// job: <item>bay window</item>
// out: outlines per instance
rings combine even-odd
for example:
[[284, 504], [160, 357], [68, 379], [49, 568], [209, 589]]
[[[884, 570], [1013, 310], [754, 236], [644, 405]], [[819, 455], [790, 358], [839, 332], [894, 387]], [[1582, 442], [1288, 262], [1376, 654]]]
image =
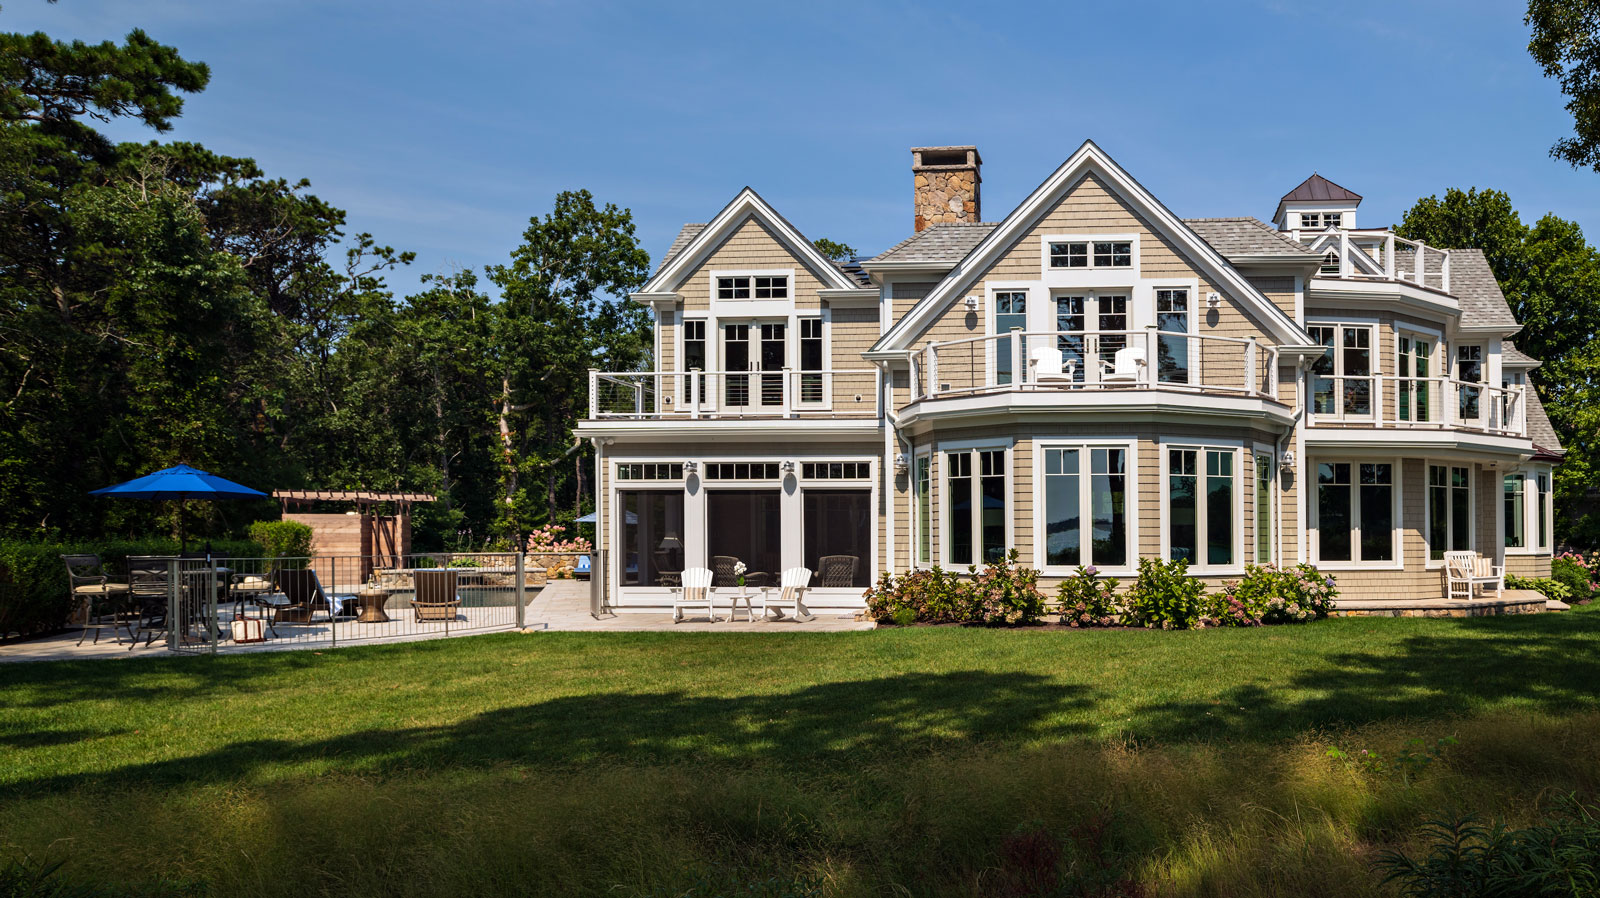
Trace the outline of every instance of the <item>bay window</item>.
[[1446, 551], [1466, 551], [1472, 549], [1471, 508], [1471, 472], [1468, 466], [1429, 465], [1428, 469], [1427, 492], [1427, 539], [1429, 547], [1429, 560], [1441, 561]]
[[973, 449], [947, 452], [945, 456], [947, 497], [947, 559], [951, 565], [981, 564], [1001, 560], [1008, 550], [1007, 529], [1009, 509], [1005, 449]]
[[1226, 567], [1235, 563], [1235, 502], [1238, 495], [1235, 482], [1236, 449], [1172, 448], [1166, 451], [1168, 474], [1166, 511], [1169, 560], [1186, 560], [1191, 567]]
[[1395, 561], [1393, 464], [1382, 462], [1323, 462], [1316, 465], [1317, 487], [1316, 499], [1317, 561], [1324, 562], [1374, 563]]
[[1051, 568], [1072, 568], [1080, 565], [1107, 568], [1126, 567], [1133, 553], [1128, 543], [1131, 535], [1130, 488], [1128, 473], [1131, 453], [1130, 447], [1046, 446], [1041, 447], [1042, 508], [1038, 515], [1042, 538], [1042, 564]]

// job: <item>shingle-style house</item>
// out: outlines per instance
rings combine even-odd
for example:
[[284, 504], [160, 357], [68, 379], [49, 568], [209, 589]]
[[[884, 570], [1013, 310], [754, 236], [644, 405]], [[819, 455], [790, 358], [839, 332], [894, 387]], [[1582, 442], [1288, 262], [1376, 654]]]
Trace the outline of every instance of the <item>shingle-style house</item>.
[[1248, 562], [1309, 563], [1336, 575], [1345, 598], [1440, 597], [1444, 551], [1471, 548], [1526, 576], [1548, 573], [1552, 548], [1551, 473], [1562, 451], [1527, 376], [1537, 364], [1511, 342], [1519, 328], [1480, 251], [1431, 247], [1358, 223], [1360, 196], [1315, 174], [1280, 200], [1270, 225], [1253, 217], [1180, 219], [1094, 143], [1086, 142], [1000, 222], [981, 221], [981, 159], [973, 146], [913, 149], [914, 233], [875, 258], [835, 265], [752, 189], [743, 189], [707, 223], [686, 225], [635, 300], [655, 316], [655, 371], [592, 373], [590, 413], [578, 431], [597, 445], [601, 601], [612, 610], [661, 609], [682, 570], [737, 557], [757, 576], [803, 565], [821, 573], [809, 605], [855, 609], [876, 573], [936, 564], [960, 571], [1015, 549], [1049, 581], [1084, 565], [1126, 577], [1142, 555], [1189, 559], [1191, 571], [1214, 583], [1240, 575]]

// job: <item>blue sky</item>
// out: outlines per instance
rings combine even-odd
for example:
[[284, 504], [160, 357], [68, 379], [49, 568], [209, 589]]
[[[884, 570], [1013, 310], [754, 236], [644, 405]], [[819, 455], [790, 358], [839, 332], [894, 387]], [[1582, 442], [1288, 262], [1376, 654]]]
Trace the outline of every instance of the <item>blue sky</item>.
[[[685, 221], [705, 221], [747, 183], [811, 237], [826, 236], [875, 254], [910, 233], [910, 146], [974, 143], [984, 156], [984, 218], [998, 220], [1086, 138], [1092, 138], [1181, 216], [1271, 215], [1277, 198], [1314, 170], [1363, 195], [1362, 224], [1392, 223], [1415, 199], [1456, 185], [1505, 189], [1528, 222], [1551, 210], [1600, 237], [1600, 173], [1574, 171], [1546, 151], [1572, 128], [1561, 96], [1527, 56], [1521, 3], [1403, 2], [1357, 5], [1292, 2], [954, 4], [794, 3], [461, 2], [249, 0], [5, 0], [0, 27], [89, 40], [118, 39], [134, 26], [213, 68], [211, 87], [190, 100], [172, 138], [198, 141], [219, 152], [255, 157], [272, 176], [311, 179], [313, 192], [348, 211], [351, 230], [418, 253], [418, 262], [390, 282], [402, 294], [415, 289], [418, 275], [504, 261], [531, 216], [547, 212], [557, 191], [580, 188], [633, 210], [644, 246], [656, 258]], [[149, 133], [121, 127], [117, 136], [146, 139]]]

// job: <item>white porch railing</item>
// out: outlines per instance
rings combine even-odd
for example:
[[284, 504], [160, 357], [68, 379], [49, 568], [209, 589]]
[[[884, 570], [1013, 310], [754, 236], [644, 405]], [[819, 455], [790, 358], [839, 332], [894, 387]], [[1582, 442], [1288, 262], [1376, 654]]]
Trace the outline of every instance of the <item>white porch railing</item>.
[[878, 415], [879, 375], [877, 369], [809, 371], [785, 369], [774, 371], [603, 372], [591, 369], [589, 380], [589, 419], [660, 419], [840, 417], [874, 418]]
[[1310, 375], [1309, 426], [1337, 426], [1460, 429], [1513, 436], [1527, 436], [1525, 386], [1499, 387], [1441, 377], [1401, 377], [1382, 375], [1346, 376]]
[[1277, 398], [1277, 349], [1254, 339], [1163, 332], [1151, 327], [1141, 330], [1077, 333], [1012, 331], [1008, 333], [932, 343], [912, 357], [912, 399], [924, 399], [993, 391], [1036, 390], [1169, 390]]
[[1319, 276], [1352, 279], [1400, 280], [1446, 292], [1450, 291], [1450, 251], [1398, 237], [1386, 229], [1341, 229], [1333, 232], [1291, 230], [1291, 236], [1312, 251], [1321, 254], [1335, 254], [1330, 264], [1325, 264]]

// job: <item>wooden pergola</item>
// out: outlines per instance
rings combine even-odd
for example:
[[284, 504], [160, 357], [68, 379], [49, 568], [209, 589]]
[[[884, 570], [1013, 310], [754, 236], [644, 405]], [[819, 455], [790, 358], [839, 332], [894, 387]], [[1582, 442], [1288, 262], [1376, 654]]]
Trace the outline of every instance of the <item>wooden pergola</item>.
[[[295, 519], [312, 527], [318, 556], [361, 556], [361, 578], [371, 573], [375, 560], [379, 566], [401, 566], [410, 549], [410, 513], [412, 504], [437, 501], [434, 495], [425, 493], [360, 490], [274, 490], [272, 496], [280, 501], [285, 520]], [[356, 507], [353, 521], [350, 513], [294, 514], [290, 507], [325, 502], [352, 504]], [[380, 505], [393, 508], [393, 515], [380, 513]]]
[[360, 490], [273, 490], [272, 497], [280, 500], [284, 511], [288, 511], [290, 503], [304, 503], [326, 501], [354, 503], [362, 510], [376, 504], [395, 504], [398, 508], [408, 510], [412, 503], [437, 501], [434, 495], [425, 493], [391, 492]]

